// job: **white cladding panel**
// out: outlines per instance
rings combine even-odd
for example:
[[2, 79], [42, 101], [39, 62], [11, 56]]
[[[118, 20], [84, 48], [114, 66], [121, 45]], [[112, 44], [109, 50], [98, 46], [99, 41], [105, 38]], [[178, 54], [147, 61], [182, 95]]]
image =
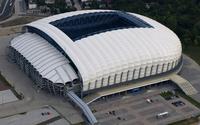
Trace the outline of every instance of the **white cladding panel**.
[[[133, 13], [128, 14], [133, 15], [141, 19], [150, 24], [153, 28], [131, 28], [108, 31], [97, 34], [92, 35], [78, 40], [74, 42], [64, 33], [60, 30], [49, 23], [60, 19], [77, 15], [81, 14], [97, 12], [111, 11], [113, 10], [87, 10], [85, 11], [79, 11], [61, 14], [42, 19], [29, 24], [27, 25], [39, 29], [51, 37], [67, 54], [71, 59], [78, 69], [81, 75], [83, 82], [83, 90], [86, 91], [90, 89], [100, 88], [100, 87], [122, 82], [128, 80], [136, 79], [165, 72], [170, 70], [176, 66], [181, 56], [182, 50], [180, 41], [178, 37], [170, 30], [166, 27], [159, 23], [149, 18]], [[45, 47], [45, 44], [42, 46]], [[110, 77], [108, 81], [109, 75]]]
[[40, 74], [42, 77], [47, 79], [53, 82], [54, 83], [61, 83], [65, 84], [66, 82], [70, 82], [78, 78], [75, 72], [69, 63], [69, 60], [65, 57], [55, 48], [49, 43], [44, 39], [38, 35], [34, 33], [25, 33], [15, 38], [11, 41], [11, 47], [12, 47], [27, 59]]

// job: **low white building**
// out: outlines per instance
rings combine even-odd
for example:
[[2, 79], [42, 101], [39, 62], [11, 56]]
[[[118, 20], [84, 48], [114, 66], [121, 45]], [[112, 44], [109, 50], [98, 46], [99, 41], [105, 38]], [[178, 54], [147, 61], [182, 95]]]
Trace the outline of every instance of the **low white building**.
[[37, 8], [37, 4], [33, 3], [29, 3], [29, 9], [36, 9]]
[[54, 4], [55, 2], [55, 0], [45, 0], [45, 3], [48, 4]]

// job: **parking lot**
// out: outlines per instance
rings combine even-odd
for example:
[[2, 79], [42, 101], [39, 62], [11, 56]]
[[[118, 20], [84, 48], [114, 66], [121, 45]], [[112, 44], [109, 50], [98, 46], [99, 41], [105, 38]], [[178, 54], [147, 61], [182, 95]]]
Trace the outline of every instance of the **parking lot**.
[[44, 106], [46, 107], [40, 107], [42, 108], [32, 110], [24, 113], [21, 113], [11, 116], [0, 119], [0, 123], [3, 125], [48, 125], [46, 124], [53, 125], [69, 125], [68, 121], [61, 117], [59, 113], [52, 108], [48, 106]]
[[[106, 100], [108, 101], [102, 100], [98, 101], [91, 104], [90, 107], [99, 122], [104, 125], [151, 125], [149, 124], [156, 125], [162, 125], [167, 124], [187, 118], [194, 116], [200, 113], [200, 110], [194, 106], [182, 97], [178, 97], [168, 100], [166, 100], [162, 97], [156, 92], [152, 92], [150, 93], [145, 93], [134, 96], [130, 94], [125, 96], [122, 96], [112, 97]], [[166, 116], [162, 117], [156, 117], [159, 113], [169, 112]], [[173, 104], [171, 104], [175, 102], [178, 103], [178, 107]], [[147, 99], [151, 99], [152, 102], [151, 102]]]

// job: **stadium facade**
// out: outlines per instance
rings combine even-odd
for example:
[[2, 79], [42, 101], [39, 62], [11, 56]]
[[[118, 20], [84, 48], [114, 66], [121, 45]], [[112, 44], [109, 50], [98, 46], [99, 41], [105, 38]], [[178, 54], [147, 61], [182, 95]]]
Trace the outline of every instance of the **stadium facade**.
[[39, 88], [45, 88], [51, 92], [62, 95], [67, 91], [73, 91], [82, 95], [90, 93], [94, 91], [108, 87], [119, 86], [125, 84], [134, 84], [134, 82], [128, 83], [128, 82], [152, 77], [173, 71], [181, 66], [182, 58], [181, 60], [182, 49], [180, 40], [171, 30], [159, 23], [147, 17], [133, 13], [111, 10], [85, 10], [83, 11], [78, 11], [61, 14], [45, 18], [28, 24], [24, 26], [24, 33], [18, 36], [11, 41], [9, 48], [9, 56], [12, 61], [18, 64], [21, 69], [30, 77]]

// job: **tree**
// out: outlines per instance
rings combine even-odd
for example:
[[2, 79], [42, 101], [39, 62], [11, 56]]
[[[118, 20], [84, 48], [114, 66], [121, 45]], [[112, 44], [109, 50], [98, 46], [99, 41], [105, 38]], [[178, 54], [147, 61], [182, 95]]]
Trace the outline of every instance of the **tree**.
[[172, 15], [170, 15], [166, 18], [165, 23], [171, 30], [176, 31], [177, 23], [177, 21], [176, 16]]
[[36, 0], [36, 4], [39, 6], [47, 5], [45, 3], [45, 0]]
[[200, 45], [200, 21], [198, 22], [193, 26], [193, 30], [192, 30], [194, 37], [194, 42], [196, 45]]

